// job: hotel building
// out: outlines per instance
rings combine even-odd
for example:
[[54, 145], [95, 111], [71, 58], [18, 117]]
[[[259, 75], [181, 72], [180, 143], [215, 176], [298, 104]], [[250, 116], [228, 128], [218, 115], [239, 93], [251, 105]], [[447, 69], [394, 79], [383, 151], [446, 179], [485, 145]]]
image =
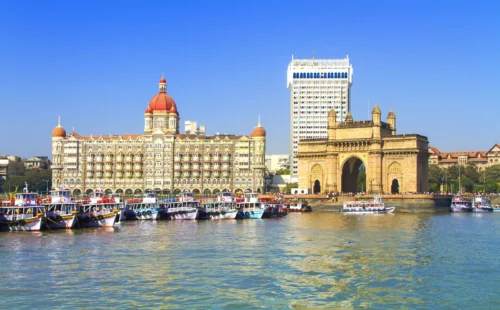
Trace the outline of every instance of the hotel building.
[[225, 135], [209, 136], [179, 133], [179, 112], [175, 102], [167, 92], [167, 81], [162, 77], [159, 84], [159, 92], [150, 101], [144, 113], [144, 133], [138, 134], [87, 136], [80, 135], [74, 131], [68, 134], [59, 124], [52, 132], [52, 148], [53, 170], [52, 183], [54, 187], [66, 186], [70, 188], [73, 194], [89, 193], [99, 189], [104, 191], [129, 194], [153, 191], [165, 194], [176, 194], [183, 192], [214, 194], [225, 191], [240, 192], [262, 192], [264, 188], [266, 131], [259, 123], [249, 136]]
[[353, 69], [348, 57], [343, 59], [292, 59], [288, 67], [287, 76], [287, 86], [290, 90], [290, 138], [291, 172], [292, 178], [296, 179], [298, 172], [298, 160], [296, 156], [298, 152], [298, 144], [301, 139], [327, 139], [328, 113], [331, 109], [335, 110], [337, 117], [337, 122], [343, 122], [350, 110], [350, 88], [352, 84]]

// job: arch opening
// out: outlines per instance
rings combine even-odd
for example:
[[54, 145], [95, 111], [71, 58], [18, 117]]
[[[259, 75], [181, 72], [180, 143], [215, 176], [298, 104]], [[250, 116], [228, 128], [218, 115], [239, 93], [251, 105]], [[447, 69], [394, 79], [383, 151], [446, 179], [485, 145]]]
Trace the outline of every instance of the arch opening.
[[361, 191], [366, 191], [366, 178], [365, 167], [362, 161], [357, 157], [350, 157], [344, 164], [342, 168], [341, 187], [341, 191], [345, 193], [357, 193]]
[[318, 194], [321, 193], [321, 185], [319, 180], [315, 180], [314, 184], [313, 191], [314, 194]]
[[391, 188], [391, 193], [394, 194], [399, 194], [399, 183], [397, 179], [393, 179], [392, 181]]

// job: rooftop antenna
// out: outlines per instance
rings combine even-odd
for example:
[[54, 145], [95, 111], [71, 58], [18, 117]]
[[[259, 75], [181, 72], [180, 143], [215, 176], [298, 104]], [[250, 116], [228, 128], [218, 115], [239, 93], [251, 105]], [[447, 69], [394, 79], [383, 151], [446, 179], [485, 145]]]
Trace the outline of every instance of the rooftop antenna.
[[312, 58], [314, 61], [315, 57], [315, 53], [313, 52]]

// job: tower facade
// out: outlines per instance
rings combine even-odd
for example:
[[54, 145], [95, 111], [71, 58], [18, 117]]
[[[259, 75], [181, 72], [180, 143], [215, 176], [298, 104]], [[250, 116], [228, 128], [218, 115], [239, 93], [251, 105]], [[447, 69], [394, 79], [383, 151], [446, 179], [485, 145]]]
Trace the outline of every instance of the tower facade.
[[296, 178], [298, 171], [298, 160], [296, 156], [298, 149], [298, 144], [301, 139], [320, 139], [328, 137], [328, 112], [333, 109], [336, 113], [336, 122], [343, 122], [350, 110], [350, 88], [352, 84], [353, 69], [348, 57], [343, 59], [292, 59], [288, 67], [287, 76], [287, 86], [290, 90], [290, 138], [291, 172], [292, 178]]

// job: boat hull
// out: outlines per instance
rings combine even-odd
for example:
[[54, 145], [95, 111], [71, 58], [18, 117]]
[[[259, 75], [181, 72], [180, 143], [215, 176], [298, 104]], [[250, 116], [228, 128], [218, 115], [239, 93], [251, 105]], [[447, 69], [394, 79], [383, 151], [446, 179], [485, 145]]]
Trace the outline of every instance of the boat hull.
[[262, 218], [264, 214], [264, 210], [262, 209], [256, 209], [258, 210], [246, 211], [248, 210], [243, 211], [239, 211], [237, 217], [235, 218], [240, 219], [260, 219]]
[[450, 209], [451, 212], [463, 213], [468, 212], [472, 212], [472, 207], [455, 206], [451, 206]]
[[74, 227], [76, 215], [74, 214], [70, 214], [72, 215], [64, 215], [59, 218], [52, 216], [47, 215], [43, 219], [43, 224], [42, 228], [45, 229], [51, 230], [56, 229], [70, 229]]
[[376, 210], [351, 210], [342, 208], [340, 211], [346, 214], [379, 214], [390, 213], [394, 213], [396, 207], [390, 207], [392, 208], [388, 208]]
[[493, 212], [493, 209], [491, 208], [480, 208], [474, 207], [472, 210], [473, 213], [486, 213]]
[[7, 221], [4, 219], [0, 219], [2, 223], [2, 230], [19, 231], [41, 231], [43, 222], [42, 217], [36, 217], [38, 218], [33, 218], [17, 221]]
[[238, 212], [237, 210], [232, 209], [227, 211], [207, 212], [199, 211], [198, 214], [198, 219], [206, 219], [217, 220], [232, 219], [236, 219]]
[[117, 218], [115, 213], [109, 213], [107, 214], [95, 216], [88, 214], [86, 214], [78, 215], [77, 220], [77, 227], [81, 228], [102, 227], [113, 227], [115, 223]]
[[173, 220], [194, 220], [197, 218], [198, 210], [177, 211], [170, 211], [169, 209], [169, 211], [167, 214], [168, 219]]

